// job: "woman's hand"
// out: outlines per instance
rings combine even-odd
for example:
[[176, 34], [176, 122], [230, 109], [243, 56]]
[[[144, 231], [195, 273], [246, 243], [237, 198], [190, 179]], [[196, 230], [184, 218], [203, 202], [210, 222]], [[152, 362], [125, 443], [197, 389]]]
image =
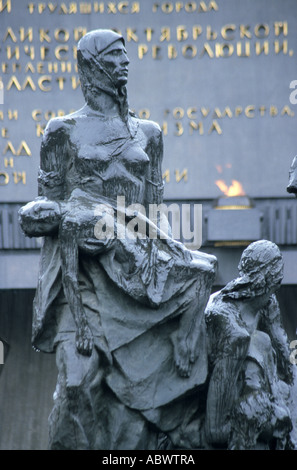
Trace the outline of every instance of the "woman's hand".
[[88, 325], [86, 324], [82, 326], [81, 326], [77, 329], [76, 336], [76, 346], [77, 350], [80, 354], [90, 356], [92, 353], [94, 342], [93, 336], [91, 331]]
[[173, 345], [174, 355], [174, 360], [176, 368], [178, 373], [181, 377], [187, 378], [191, 375], [192, 366], [195, 361], [197, 357], [193, 352], [187, 343], [187, 339], [179, 337], [180, 336], [176, 332], [171, 335], [171, 340]]

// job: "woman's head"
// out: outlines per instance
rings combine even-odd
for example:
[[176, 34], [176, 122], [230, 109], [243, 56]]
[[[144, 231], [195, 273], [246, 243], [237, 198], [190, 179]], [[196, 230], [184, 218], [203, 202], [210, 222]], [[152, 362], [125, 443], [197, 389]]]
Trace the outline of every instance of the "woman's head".
[[224, 296], [231, 298], [252, 298], [261, 295], [274, 293], [280, 286], [283, 276], [283, 259], [280, 251], [275, 243], [265, 240], [260, 240], [250, 244], [243, 252], [238, 266], [240, 277], [229, 283], [222, 291]]
[[238, 267], [240, 275], [247, 275], [252, 279], [260, 275], [265, 283], [267, 289], [272, 289], [279, 286], [283, 278], [283, 259], [280, 251], [278, 247], [275, 243], [265, 240], [260, 240], [249, 245], [242, 254], [240, 262]]
[[110, 30], [99, 29], [88, 33], [79, 41], [77, 53], [78, 67], [83, 94], [87, 97], [91, 93], [101, 90], [112, 95], [116, 94], [127, 84], [128, 68], [129, 61], [127, 54], [123, 37], [119, 34]]

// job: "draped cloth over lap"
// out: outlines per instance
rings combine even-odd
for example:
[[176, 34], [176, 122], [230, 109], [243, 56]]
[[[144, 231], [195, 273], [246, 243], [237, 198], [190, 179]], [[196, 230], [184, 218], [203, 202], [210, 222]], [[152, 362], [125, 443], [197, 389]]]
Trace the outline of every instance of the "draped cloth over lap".
[[[113, 357], [113, 365], [106, 370], [105, 380], [121, 402], [129, 407], [143, 412], [148, 419], [160, 425], [161, 414], [158, 410], [186, 394], [205, 382], [207, 374], [206, 342], [203, 309], [196, 314], [200, 317], [199, 356], [193, 367], [190, 377], [186, 379], [179, 376], [174, 365], [173, 349], [170, 337], [178, 328], [181, 315], [202, 296], [206, 305], [213, 279], [214, 270], [209, 257], [199, 252], [191, 252], [181, 244], [171, 239], [146, 239], [133, 238], [114, 239], [108, 249], [99, 255], [85, 254], [80, 257], [79, 283], [83, 304], [94, 336], [96, 348]], [[36, 347], [44, 351], [52, 352], [59, 341], [75, 334], [75, 325], [61, 288], [61, 263], [59, 239], [46, 237], [42, 249], [40, 278], [34, 303], [33, 342]], [[82, 212], [87, 219], [93, 213], [95, 206], [91, 204], [88, 195], [88, 206], [84, 205], [84, 193], [77, 190], [70, 200], [71, 206], [69, 210]], [[163, 429], [177, 425], [173, 412], [170, 424], [163, 422]], [[87, 250], [89, 238], [80, 242], [81, 249]], [[107, 200], [95, 198], [97, 204]], [[97, 243], [94, 236], [92, 243]]]

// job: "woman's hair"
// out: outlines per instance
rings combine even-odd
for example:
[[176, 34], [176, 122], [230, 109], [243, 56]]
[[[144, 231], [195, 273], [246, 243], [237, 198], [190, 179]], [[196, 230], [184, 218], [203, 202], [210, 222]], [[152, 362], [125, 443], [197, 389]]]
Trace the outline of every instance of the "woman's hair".
[[261, 240], [252, 243], [246, 248], [242, 254], [238, 268], [240, 277], [228, 283], [221, 291], [224, 298], [241, 299], [253, 298], [264, 294], [281, 281], [283, 269], [283, 261], [281, 253], [277, 245], [272, 242], [265, 240]]

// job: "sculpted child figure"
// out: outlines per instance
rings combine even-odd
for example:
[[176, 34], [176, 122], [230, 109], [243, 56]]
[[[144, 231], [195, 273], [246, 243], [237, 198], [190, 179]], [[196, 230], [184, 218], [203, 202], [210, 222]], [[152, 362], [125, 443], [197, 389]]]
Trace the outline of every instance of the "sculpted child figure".
[[[20, 210], [20, 218], [24, 231], [30, 236], [44, 236], [37, 290], [34, 302], [33, 345], [44, 352], [56, 352], [58, 377], [53, 410], [50, 419], [50, 449], [156, 449], [160, 433], [169, 434], [178, 427], [188, 403], [188, 396], [204, 385], [207, 375], [207, 359], [204, 312], [216, 270], [216, 260], [213, 256], [191, 251], [169, 237], [149, 237], [147, 227], [153, 224], [155, 232], [160, 234], [160, 228], [147, 218], [149, 204], [161, 204], [163, 199], [162, 164], [162, 132], [155, 123], [138, 119], [129, 111], [126, 87], [129, 61], [122, 36], [110, 30], [97, 30], [87, 34], [79, 41], [77, 57], [81, 84], [86, 103], [84, 107], [71, 115], [50, 120], [44, 134], [40, 154], [39, 197]], [[138, 204], [140, 217], [144, 222], [141, 236], [122, 237], [96, 237], [94, 232], [98, 218], [98, 206], [107, 206], [114, 210], [118, 196], [124, 197], [126, 205]], [[132, 218], [123, 207], [124, 223]]]

